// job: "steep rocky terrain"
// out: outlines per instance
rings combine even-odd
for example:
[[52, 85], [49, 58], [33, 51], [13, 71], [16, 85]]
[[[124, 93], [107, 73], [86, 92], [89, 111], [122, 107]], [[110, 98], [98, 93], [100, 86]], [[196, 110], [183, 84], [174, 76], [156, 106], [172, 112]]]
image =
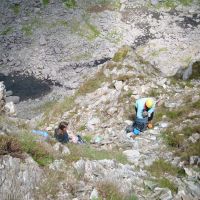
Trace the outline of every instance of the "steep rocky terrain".
[[[5, 82], [7, 93], [1, 85], [1, 92], [2, 105], [6, 107], [5, 102], [15, 101], [16, 111], [14, 116], [10, 114], [1, 116], [0, 127], [0, 153], [1, 159], [0, 171], [1, 175], [0, 192], [3, 199], [94, 199], [112, 199], [116, 200], [127, 199], [159, 199], [163, 200], [174, 199], [198, 199], [200, 195], [200, 177], [199, 173], [200, 159], [200, 50], [200, 8], [199, 1], [130, 1], [126, 0], [118, 1], [111, 0], [101, 1], [47, 1], [31, 1], [14, 0], [1, 2], [0, 9], [1, 18], [0, 35], [1, 47], [0, 68], [1, 72], [0, 77]], [[125, 128], [132, 123], [134, 116], [134, 103], [137, 98], [150, 96], [161, 100], [161, 105], [157, 107], [154, 122], [154, 128], [145, 131], [134, 140], [125, 132]], [[68, 121], [70, 132], [81, 134], [88, 144], [82, 145], [61, 145], [53, 139], [54, 130], [62, 119]], [[47, 130], [51, 138], [37, 137], [31, 133], [32, 129]]]

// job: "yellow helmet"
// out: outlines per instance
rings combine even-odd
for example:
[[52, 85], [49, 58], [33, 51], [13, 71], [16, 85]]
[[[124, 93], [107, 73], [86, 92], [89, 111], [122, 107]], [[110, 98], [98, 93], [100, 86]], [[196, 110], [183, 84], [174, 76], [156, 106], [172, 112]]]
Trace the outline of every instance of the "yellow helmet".
[[147, 99], [145, 105], [146, 103], [147, 108], [152, 108], [153, 104], [153, 100], [151, 99]]

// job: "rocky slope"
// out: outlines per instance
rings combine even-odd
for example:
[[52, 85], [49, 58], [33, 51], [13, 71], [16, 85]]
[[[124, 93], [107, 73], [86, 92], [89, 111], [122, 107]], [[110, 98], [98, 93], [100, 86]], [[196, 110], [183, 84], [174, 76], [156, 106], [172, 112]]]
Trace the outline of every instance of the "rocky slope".
[[[84, 1], [69, 1], [60, 2], [48, 1], [3, 1], [0, 7], [2, 16], [1, 37], [2, 45], [1, 72], [6, 76], [15, 72], [22, 75], [31, 76], [44, 80], [48, 79], [52, 91], [47, 95], [36, 100], [26, 100], [17, 104], [18, 117], [32, 118], [34, 112], [43, 114], [32, 119], [26, 120], [10, 117], [1, 117], [0, 155], [1, 165], [0, 171], [1, 175], [0, 190], [3, 199], [105, 199], [159, 199], [163, 200], [172, 199], [198, 199], [200, 194], [199, 171], [200, 109], [199, 52], [199, 6], [198, 1], [171, 1], [169, 5], [164, 1], [152, 6], [148, 1], [123, 1], [119, 4], [114, 1], [96, 2]], [[132, 123], [134, 112], [134, 101], [143, 96], [151, 96], [161, 100], [162, 105], [157, 107], [154, 122], [154, 128], [146, 131], [133, 141], [125, 131], [126, 126]], [[57, 143], [51, 138], [46, 140], [42, 137], [36, 138], [29, 132], [33, 127], [48, 131], [52, 137], [55, 128], [61, 120], [69, 121], [71, 132], [81, 134], [88, 143], [87, 145], [62, 145]], [[59, 102], [51, 101], [61, 97], [70, 89], [75, 90], [71, 96], [64, 97]], [[7, 188], [13, 188], [11, 193]], [[176, 74], [176, 77], [168, 77]]]

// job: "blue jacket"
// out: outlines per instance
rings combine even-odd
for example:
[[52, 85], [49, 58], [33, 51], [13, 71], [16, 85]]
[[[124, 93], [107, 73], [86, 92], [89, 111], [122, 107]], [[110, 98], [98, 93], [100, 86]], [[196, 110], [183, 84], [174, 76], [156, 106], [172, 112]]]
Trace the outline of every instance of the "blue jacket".
[[[140, 119], [141, 119], [145, 118], [143, 116], [143, 112], [145, 107], [145, 103], [147, 99], [150, 99], [148, 98], [142, 98], [137, 100], [136, 101], [135, 106], [137, 110], [136, 117]], [[147, 111], [148, 112], [148, 116], [150, 116], [151, 113], [154, 112], [155, 108], [155, 104], [156, 104], [154, 99], [153, 98], [149, 98], [154, 102], [152, 108]]]

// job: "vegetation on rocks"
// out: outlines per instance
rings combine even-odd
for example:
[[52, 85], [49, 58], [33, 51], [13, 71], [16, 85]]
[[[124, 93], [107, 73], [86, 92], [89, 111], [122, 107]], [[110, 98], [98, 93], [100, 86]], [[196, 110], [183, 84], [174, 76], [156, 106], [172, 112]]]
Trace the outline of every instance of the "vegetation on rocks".
[[118, 62], [120, 62], [124, 60], [127, 55], [129, 51], [129, 47], [125, 46], [124, 46], [120, 48], [115, 54], [113, 58], [113, 61]]
[[65, 157], [65, 159], [67, 163], [71, 163], [80, 160], [82, 157], [82, 159], [97, 160], [109, 159], [113, 159], [121, 163], [128, 163], [127, 159], [122, 153], [122, 152], [116, 149], [116, 150], [109, 151], [107, 150], [98, 150], [94, 148], [89, 145], [85, 145], [79, 146], [73, 144], [69, 144], [68, 146], [70, 150], [71, 154], [70, 155]]
[[185, 175], [184, 170], [181, 169], [175, 166], [174, 166], [168, 162], [162, 159], [161, 159], [154, 161], [152, 165], [147, 168], [150, 173], [154, 176], [158, 178], [165, 175], [166, 173], [172, 175], [172, 176]]
[[14, 4], [9, 8], [11, 8], [14, 13], [14, 14], [18, 15], [20, 11], [20, 4]]
[[165, 188], [169, 188], [173, 193], [177, 193], [178, 192], [178, 188], [177, 185], [168, 179], [166, 178], [158, 178], [156, 181], [160, 187]]
[[64, 5], [68, 8], [75, 8], [77, 4], [75, 0], [63, 0]]
[[102, 199], [111, 200], [137, 200], [137, 199], [134, 194], [130, 195], [128, 195], [120, 191], [120, 188], [116, 183], [107, 181], [101, 181], [103, 182], [99, 182], [97, 186], [98, 192], [100, 193], [100, 197], [97, 199], [95, 200], [104, 200]]
[[10, 155], [14, 157], [23, 158], [25, 158], [26, 157], [24, 153], [26, 153], [32, 156], [32, 157], [39, 165], [43, 166], [47, 165], [53, 161], [53, 156], [48, 150], [44, 148], [43, 144], [37, 141], [37, 138], [32, 135], [28, 133], [25, 133], [18, 137], [3, 135], [0, 136], [0, 155]]

